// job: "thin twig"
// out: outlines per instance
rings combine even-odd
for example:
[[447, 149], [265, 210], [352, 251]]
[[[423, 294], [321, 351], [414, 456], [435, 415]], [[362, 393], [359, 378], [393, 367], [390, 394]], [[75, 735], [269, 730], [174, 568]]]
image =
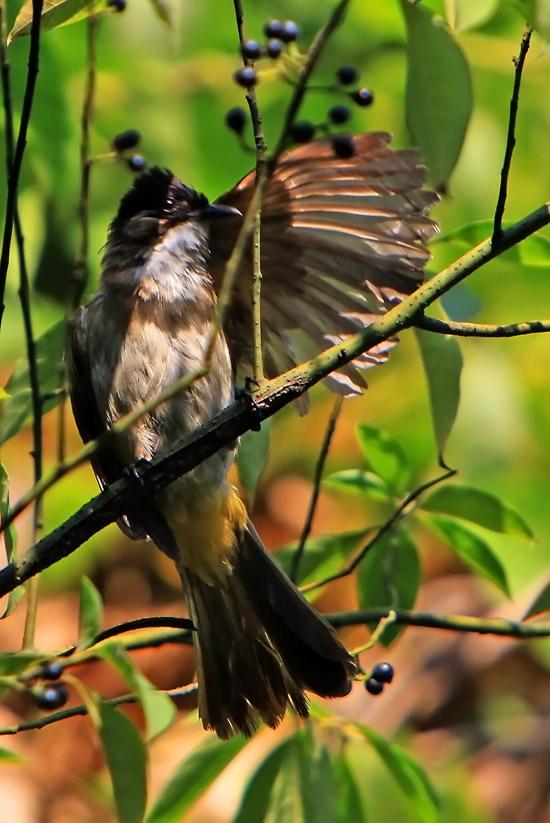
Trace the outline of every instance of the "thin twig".
[[261, 249], [260, 245], [261, 241], [260, 237], [261, 231], [261, 212], [259, 212], [256, 218], [256, 223], [254, 227], [253, 240], [253, 278], [251, 292], [251, 298], [253, 325], [253, 374], [254, 380], [258, 385], [264, 378], [264, 372], [262, 338], [261, 292], [262, 275], [261, 268]]
[[464, 322], [444, 321], [434, 318], [424, 316], [414, 321], [415, 327], [439, 334], [467, 337], [500, 338], [510, 338], [530, 334], [550, 332], [550, 319], [535, 320], [503, 325], [476, 324]]
[[[79, 705], [74, 707], [50, 714], [41, 718], [11, 726], [0, 728], [0, 736], [17, 734], [24, 731], [41, 729], [56, 722], [77, 716], [84, 716], [88, 714], [88, 708], [84, 705]], [[175, 699], [189, 696], [197, 691], [197, 682], [186, 687], [169, 690], [158, 690], [170, 697]], [[140, 697], [132, 693], [104, 701], [115, 707], [124, 704], [136, 703], [140, 701]]]
[[[211, 420], [173, 445], [170, 449], [139, 469], [140, 481], [152, 495], [260, 422], [268, 418], [300, 396], [333, 371], [354, 359], [360, 354], [413, 324], [421, 312], [453, 286], [497, 256], [550, 223], [550, 204], [545, 204], [521, 221], [505, 229], [497, 245], [489, 238], [428, 281], [403, 301], [378, 318], [373, 323], [344, 342], [330, 348], [310, 360], [263, 384], [255, 396], [253, 405], [240, 398]], [[73, 551], [83, 542], [124, 513], [136, 491], [136, 481], [126, 476], [88, 502], [76, 513], [22, 556], [0, 571], [0, 597], [8, 593], [25, 580]], [[56, 472], [57, 479], [111, 441], [111, 432], [88, 445]], [[16, 505], [2, 525], [4, 530], [26, 506], [56, 481], [50, 476]], [[134, 411], [135, 419], [145, 412], [142, 408]]]
[[383, 536], [394, 528], [396, 524], [412, 513], [414, 509], [412, 505], [425, 491], [445, 481], [456, 474], [456, 470], [450, 469], [441, 475], [421, 485], [407, 495], [403, 501], [387, 520], [378, 528], [373, 536], [362, 548], [350, 563], [342, 570], [324, 578], [301, 587], [302, 592], [310, 591], [347, 576], [355, 570], [369, 552]]
[[502, 233], [502, 223], [506, 202], [509, 176], [513, 152], [516, 143], [515, 132], [523, 67], [530, 44], [532, 29], [527, 27], [524, 32], [522, 38], [519, 57], [514, 59], [515, 73], [513, 92], [511, 97], [507, 139], [498, 198], [495, 212], [493, 234], [493, 241], [497, 241]]
[[33, 13], [30, 32], [30, 41], [27, 76], [18, 135], [10, 171], [8, 175], [6, 206], [2, 245], [0, 256], [0, 327], [2, 322], [5, 305], [4, 299], [10, 255], [11, 243], [17, 199], [18, 187], [24, 152], [27, 140], [27, 133], [30, 120], [39, 65], [40, 37], [40, 29], [43, 0], [32, 0]]
[[307, 540], [310, 534], [318, 500], [325, 465], [332, 439], [342, 407], [343, 397], [337, 397], [334, 402], [332, 410], [328, 420], [323, 440], [315, 467], [312, 492], [303, 528], [298, 545], [293, 555], [290, 573], [290, 578], [293, 582], [297, 581], [301, 561]]

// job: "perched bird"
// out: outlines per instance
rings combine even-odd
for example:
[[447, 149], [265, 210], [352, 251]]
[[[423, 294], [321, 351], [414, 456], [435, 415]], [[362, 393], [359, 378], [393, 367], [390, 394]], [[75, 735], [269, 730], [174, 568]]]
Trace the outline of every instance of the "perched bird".
[[[239, 731], [249, 736], [261, 720], [275, 728], [290, 704], [302, 718], [308, 715], [306, 689], [326, 698], [348, 694], [357, 666], [326, 621], [307, 602], [265, 549], [236, 490], [225, 478], [235, 455], [230, 445], [166, 487], [145, 505], [130, 509], [118, 525], [135, 540], [149, 537], [177, 563], [195, 633], [200, 715], [203, 725], [225, 739]], [[429, 254], [424, 243], [438, 228], [426, 215], [438, 195], [423, 188], [425, 171], [415, 150], [391, 151], [389, 134], [373, 133], [354, 137], [352, 157], [338, 158], [328, 138], [282, 154], [266, 189], [261, 213], [262, 333], [266, 374], [273, 377], [305, 357], [354, 333], [419, 286]], [[139, 177], [121, 202], [110, 228], [98, 293], [75, 315], [69, 350], [72, 406], [83, 441], [95, 438], [119, 419], [203, 363], [224, 270], [254, 189], [254, 171], [212, 204], [166, 169], [154, 168]], [[250, 244], [238, 272], [223, 332], [217, 337], [208, 374], [146, 416], [117, 440], [115, 448], [94, 455], [93, 466], [101, 488], [116, 480], [139, 459], [150, 459], [217, 414], [233, 400], [237, 373], [251, 375], [252, 337], [252, 248]], [[365, 383], [360, 371], [387, 359], [392, 340], [365, 353], [326, 380], [332, 389], [346, 395], [360, 392]]]

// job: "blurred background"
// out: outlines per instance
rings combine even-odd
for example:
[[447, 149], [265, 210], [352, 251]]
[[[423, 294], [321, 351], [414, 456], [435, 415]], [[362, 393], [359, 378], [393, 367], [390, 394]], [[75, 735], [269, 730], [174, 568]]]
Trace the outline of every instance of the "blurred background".
[[[547, 641], [529, 644], [409, 628], [391, 650], [373, 649], [363, 666], [388, 658], [397, 669], [396, 683], [377, 701], [358, 688], [334, 709], [404, 743], [427, 770], [442, 795], [445, 821], [540, 823], [548, 820], [548, 765], [550, 746], [550, 686]], [[114, 135], [131, 127], [142, 132], [141, 152], [149, 164], [165, 166], [212, 199], [234, 185], [254, 164], [224, 125], [225, 112], [245, 99], [231, 77], [240, 64], [232, 2], [217, 0], [167, 5], [174, 24], [167, 28], [147, 0], [129, 0], [125, 12], [105, 14], [99, 26], [92, 153], [105, 154]], [[491, 492], [517, 508], [537, 536], [534, 544], [494, 534], [489, 537], [508, 573], [513, 599], [508, 601], [490, 584], [472, 578], [443, 545], [418, 532], [425, 584], [417, 607], [427, 611], [521, 618], [548, 577], [550, 444], [549, 342], [544, 334], [508, 340], [461, 340], [464, 363], [460, 412], [445, 455], [461, 482]], [[37, 92], [22, 175], [19, 202], [33, 292], [33, 321], [38, 335], [62, 317], [72, 296], [71, 276], [78, 245], [79, 125], [86, 70], [86, 23], [43, 33]], [[435, 211], [443, 233], [494, 214], [505, 143], [513, 70], [522, 31], [522, 18], [505, 2], [466, 3], [455, 33], [471, 67], [475, 105], [462, 152], [445, 197]], [[103, 594], [108, 624], [147, 614], [183, 614], [177, 577], [171, 563], [149, 544], [131, 544], [113, 525], [42, 575], [37, 637], [38, 647], [54, 651], [72, 643], [77, 635], [77, 586], [82, 573], [90, 576]], [[4, 741], [28, 759], [23, 766], [0, 765], [1, 820], [55, 823], [109, 820], [100, 748], [85, 717]], [[327, 463], [327, 472], [364, 466], [354, 431], [359, 421], [389, 429], [409, 455], [418, 484], [435, 475], [437, 464], [425, 377], [413, 333], [404, 334], [388, 365], [369, 373], [369, 391], [360, 399], [345, 401]], [[315, 83], [331, 83], [338, 66], [353, 63], [376, 98], [372, 108], [353, 108], [352, 131], [388, 130], [399, 148], [410, 144], [404, 111], [406, 69], [405, 30], [398, 2], [355, 3], [323, 56]], [[275, 550], [299, 536], [311, 492], [311, 477], [333, 400], [322, 386], [313, 391], [313, 409], [305, 419], [286, 408], [274, 420], [269, 460], [254, 505], [254, 520], [268, 547]], [[550, 59], [547, 46], [535, 35], [525, 68], [506, 219], [517, 221], [549, 199]], [[499, 259], [472, 276], [447, 303], [466, 319], [502, 324], [550, 315], [550, 261], [533, 267]], [[248, 776], [273, 744], [294, 728], [288, 719], [279, 731], [261, 733], [185, 819], [194, 822], [231, 820]], [[90, 278], [87, 295], [95, 290], [107, 227], [133, 177], [123, 163], [94, 163], [90, 204]], [[262, 25], [271, 17], [296, 19], [307, 45], [332, 8], [332, 0], [256, 0], [245, 7], [248, 36], [262, 40]], [[376, 759], [359, 749], [353, 765], [372, 820], [412, 821]], [[197, 723], [185, 715], [188, 703], [170, 730], [150, 746], [151, 793], [153, 797], [175, 766], [202, 737]], [[44, 532], [48, 533], [97, 492], [92, 471], [86, 466], [59, 482], [44, 501]], [[314, 526], [315, 534], [345, 531], [375, 523], [378, 513], [362, 500], [322, 492]], [[147, 676], [162, 689], [185, 684], [193, 678], [192, 652], [175, 646], [141, 652], [136, 657]], [[3, 386], [25, 348], [13, 254], [0, 352], [0, 374]], [[31, 435], [28, 427], [3, 445], [1, 457], [10, 476], [12, 502], [32, 484]], [[281, 81], [261, 83], [258, 93], [268, 143], [275, 141], [290, 88]], [[19, 113], [26, 74], [28, 38], [19, 38], [10, 47], [15, 111]], [[106, 666], [93, 664], [77, 674], [108, 698], [125, 689]], [[11, 651], [20, 648], [25, 604], [0, 624], [0, 648]], [[308, 94], [302, 115], [318, 124], [341, 98], [322, 91]], [[353, 586], [345, 580], [324, 593], [319, 605], [329, 611], [352, 608]], [[44, 419], [46, 471], [56, 463], [58, 411]], [[13, 698], [0, 708], [0, 726], [16, 723], [30, 711], [28, 702]], [[435, 272], [465, 251], [466, 246], [435, 244], [432, 268]], [[27, 514], [18, 520], [18, 549], [28, 548], [32, 530]], [[67, 453], [74, 453], [81, 444], [68, 414]], [[364, 630], [347, 630], [343, 639], [352, 647], [367, 639]], [[453, 3], [423, 4], [447, 14]], [[8, 1], [8, 23], [14, 20], [18, 5]]]

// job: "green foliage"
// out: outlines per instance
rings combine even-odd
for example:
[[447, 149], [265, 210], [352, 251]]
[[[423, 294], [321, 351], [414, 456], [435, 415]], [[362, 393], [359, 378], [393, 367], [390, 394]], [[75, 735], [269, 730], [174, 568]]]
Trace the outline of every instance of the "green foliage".
[[510, 535], [515, 535], [529, 539], [534, 537], [533, 532], [523, 518], [511, 507], [493, 495], [478, 489], [460, 485], [449, 483], [433, 490], [422, 502], [422, 509], [462, 518], [478, 524], [488, 529]]
[[240, 482], [248, 494], [251, 507], [254, 500], [257, 486], [266, 465], [269, 453], [270, 433], [272, 422], [271, 418], [262, 423], [260, 431], [247, 431], [240, 440], [236, 460]]
[[403, 448], [399, 442], [386, 431], [364, 424], [360, 424], [357, 431], [358, 440], [364, 456], [373, 471], [396, 493], [401, 493], [406, 487], [409, 480], [409, 470], [407, 458]]
[[100, 594], [94, 585], [86, 576], [81, 579], [80, 590], [79, 629], [79, 645], [85, 648], [91, 644], [95, 639], [101, 628], [103, 611], [101, 598]]

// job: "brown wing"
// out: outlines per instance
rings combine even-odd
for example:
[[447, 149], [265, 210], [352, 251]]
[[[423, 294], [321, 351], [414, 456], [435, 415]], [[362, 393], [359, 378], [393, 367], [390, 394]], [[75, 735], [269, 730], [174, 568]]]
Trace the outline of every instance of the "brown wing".
[[[419, 286], [430, 254], [423, 243], [438, 230], [435, 222], [426, 217], [429, 207], [439, 200], [436, 193], [423, 188], [425, 173], [417, 150], [390, 150], [390, 134], [374, 133], [354, 137], [355, 155], [347, 160], [335, 156], [330, 140], [321, 140], [284, 153], [267, 187], [261, 213], [262, 326], [266, 372], [271, 377], [359, 330]], [[251, 253], [249, 249], [237, 278], [232, 302], [227, 319], [226, 332], [236, 364], [250, 373], [252, 326], [250, 291], [252, 279]], [[385, 361], [396, 339], [373, 348], [327, 379], [331, 388], [342, 394], [358, 394], [366, 382], [358, 371]], [[215, 284], [219, 288], [236, 229], [234, 219], [214, 222], [212, 233], [212, 268]], [[218, 203], [232, 206], [245, 213], [253, 192], [255, 173], [251, 172], [233, 189], [219, 198]]]
[[[106, 429], [104, 420], [98, 408], [91, 377], [87, 343], [86, 310], [84, 306], [75, 315], [72, 324], [67, 356], [70, 387], [70, 397], [74, 418], [82, 440], [86, 443], [99, 437]], [[117, 460], [115, 452], [111, 449], [102, 449], [92, 456], [90, 461], [101, 490], [120, 478], [124, 472], [124, 466]], [[125, 516], [116, 522], [129, 537], [135, 539], [143, 539], [148, 535], [142, 525], [136, 520]]]

